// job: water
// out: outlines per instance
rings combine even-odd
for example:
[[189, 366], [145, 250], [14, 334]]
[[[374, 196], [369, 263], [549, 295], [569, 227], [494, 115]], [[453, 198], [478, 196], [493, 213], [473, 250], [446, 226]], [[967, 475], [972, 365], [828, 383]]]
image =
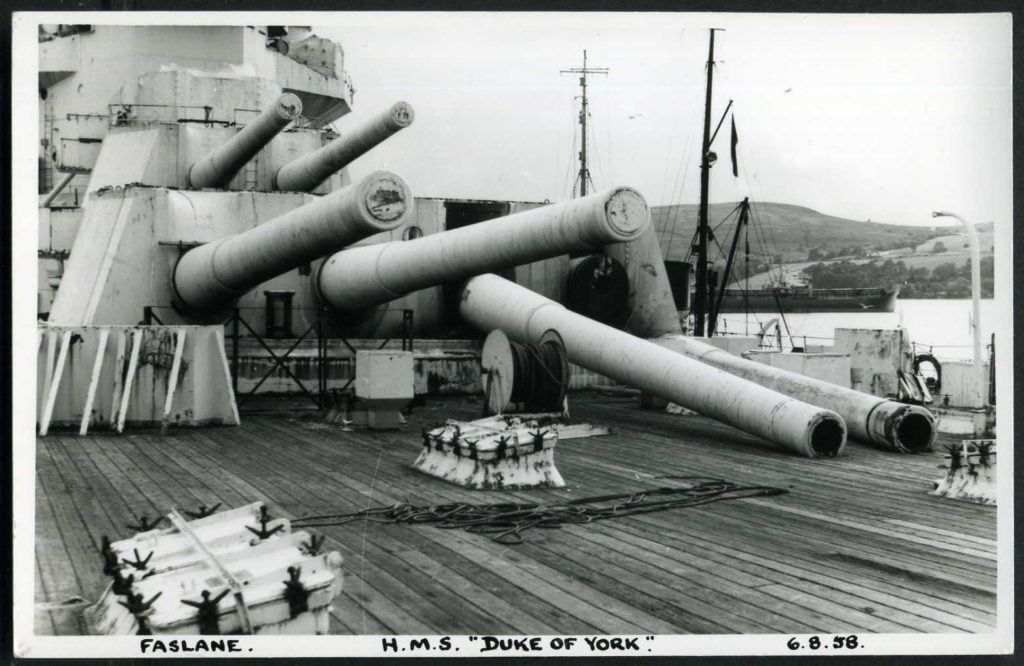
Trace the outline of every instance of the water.
[[[891, 329], [901, 325], [907, 330], [910, 338], [922, 352], [921, 347], [931, 347], [931, 353], [941, 360], [972, 360], [971, 299], [897, 299], [896, 312], [786, 313], [785, 318], [795, 345], [831, 345], [835, 328], [870, 328]], [[777, 317], [778, 313], [730, 313], [720, 318], [719, 333], [756, 335], [761, 324]], [[980, 305], [982, 354], [987, 357], [987, 347], [995, 330], [1005, 330], [1009, 325], [1010, 314], [1004, 312], [1001, 321], [997, 320], [998, 310], [994, 299], [983, 299]], [[783, 326], [783, 344], [787, 349], [786, 330]]]

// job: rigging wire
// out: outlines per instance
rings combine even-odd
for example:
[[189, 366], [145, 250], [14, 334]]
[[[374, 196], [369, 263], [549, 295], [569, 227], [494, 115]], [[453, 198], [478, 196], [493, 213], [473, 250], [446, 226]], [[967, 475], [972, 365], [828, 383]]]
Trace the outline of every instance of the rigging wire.
[[[685, 131], [685, 140], [683, 152], [680, 160], [674, 162], [668, 154], [666, 161], [666, 172], [669, 172], [668, 165], [674, 163], [676, 172], [669, 202], [680, 202], [687, 182], [689, 171], [687, 167], [695, 150], [694, 145], [698, 140], [697, 132]], [[666, 222], [668, 241], [666, 245], [665, 256], [666, 260], [670, 257], [671, 249], [682, 214], [682, 207], [677, 204], [670, 209], [669, 218]], [[694, 127], [699, 107], [695, 104], [690, 104], [688, 108], [688, 113], [681, 127], [685, 129]]]
[[[764, 222], [761, 213], [760, 197], [751, 202], [751, 220], [748, 226], [753, 226], [755, 238], [760, 240], [763, 251], [763, 255], [768, 263], [769, 288], [771, 288], [771, 278], [773, 258], [770, 249], [772, 245], [767, 238], [771, 233], [770, 227]], [[793, 333], [790, 329], [790, 323], [787, 319], [778, 298], [778, 294], [772, 288], [772, 293], [775, 299], [775, 304], [778, 308], [778, 314], [784, 328], [786, 337], [790, 338], [790, 347], [794, 346]], [[743, 177], [750, 192], [754, 193], [754, 185], [751, 181], [750, 172], [755, 169], [744, 169]], [[753, 159], [743, 150], [743, 159], [749, 164], [755, 164]], [[782, 267], [778, 266], [779, 281], [781, 281]]]
[[[693, 145], [696, 140], [696, 132], [687, 132], [687, 139], [682, 158], [677, 164], [676, 169], [675, 187], [669, 201], [678, 202], [682, 197], [687, 180], [688, 171], [686, 167], [693, 152]], [[682, 205], [676, 204], [670, 210], [669, 224], [665, 224], [668, 231], [668, 240], [665, 253], [665, 259], [669, 258], [679, 222], [682, 215]], [[693, 115], [692, 111], [694, 107], [691, 107], [691, 120]]]
[[[675, 201], [675, 198], [663, 198], [668, 188], [668, 176], [669, 170], [666, 166], [662, 171], [661, 195], [663, 201], [667, 201], [670, 207]], [[667, 218], [660, 227], [655, 229], [658, 237], [659, 247], [665, 247], [666, 240], [666, 236], [668, 229]], [[673, 145], [675, 142], [676, 133], [673, 132], [669, 134], [668, 146], [666, 152], [665, 165], [671, 164], [670, 159], [672, 155]], [[669, 258], [667, 248], [663, 259], [668, 260]]]
[[[735, 214], [739, 211], [740, 206], [738, 204], [733, 210], [728, 213], [712, 227], [710, 227], [711, 233], [709, 237], [719, 249], [719, 256], [715, 259], [721, 259], [727, 257], [727, 253], [721, 244], [718, 239], [717, 231]], [[685, 256], [685, 260], [690, 260], [693, 255], [693, 246], [696, 240], [697, 231], [695, 230], [690, 242], [690, 249]], [[722, 233], [723, 237], [730, 235]]]
[[[606, 154], [612, 156], [617, 154], [612, 143], [610, 128], [612, 123], [611, 120], [611, 105], [607, 93], [607, 89], [603, 89], [601, 97], [603, 98], [602, 108], [604, 109], [605, 117], [606, 141], [605, 146], [606, 150], [602, 154]], [[619, 181], [618, 177], [613, 172], [614, 159], [609, 159], [605, 176], [605, 183], [615, 183]]]
[[[590, 106], [598, 108], [598, 115], [603, 116], [603, 123], [605, 128], [606, 140], [604, 146], [600, 147], [597, 138], [598, 131], [593, 127], [593, 123], [588, 123], [589, 134], [593, 137], [592, 146], [592, 151], [599, 175], [598, 182], [613, 183], [618, 180], [613, 173], [612, 161], [608, 156], [615, 154], [612, 148], [610, 128], [611, 124], [611, 115], [609, 98], [606, 89], [596, 85], [594, 89], [595, 95], [590, 99], [594, 100]], [[593, 118], [593, 113], [588, 117]], [[590, 185], [594, 185], [593, 180]]]
[[[659, 236], [659, 245], [665, 248], [664, 259], [669, 261], [671, 245], [674, 238], [676, 223], [678, 219], [678, 209], [672, 208], [681, 198], [682, 185], [676, 191], [676, 184], [681, 177], [685, 183], [685, 166], [689, 160], [689, 142], [693, 140], [694, 132], [685, 131], [692, 125], [693, 106], [689, 106], [690, 114], [686, 117], [684, 122], [674, 126], [683, 128], [686, 139], [683, 148], [682, 158], [678, 160], [674, 159], [674, 149], [677, 133], [673, 131], [670, 135], [665, 154], [661, 192], [662, 200], [668, 202], [669, 208], [661, 230], [658, 230]], [[685, 35], [685, 27], [679, 34], [679, 41], [683, 42]], [[670, 166], [675, 166], [675, 175], [670, 181], [668, 177], [672, 172]], [[666, 236], [669, 240], [666, 247]], [[673, 189], [668, 190], [671, 184]]]
[[760, 236], [762, 240], [762, 256], [768, 266], [769, 280], [775, 282], [781, 282], [784, 274], [781, 265], [776, 266], [773, 259], [772, 252], [772, 247], [778, 247], [777, 239], [773, 228], [764, 221], [766, 216], [762, 214], [762, 208], [760, 204], [764, 199], [750, 178], [751, 172], [757, 173], [757, 166], [753, 157], [747, 150], [744, 144], [739, 144], [739, 149], [742, 155], [743, 161], [752, 166], [744, 170], [744, 180], [751, 195], [752, 211], [751, 217], [760, 232]]
[[[604, 167], [603, 158], [603, 154], [598, 151], [597, 131], [594, 128], [593, 118], [593, 114], [588, 112], [588, 121], [587, 125], [588, 129], [589, 148], [588, 153], [591, 156], [590, 163], [597, 168], [591, 169], [589, 165], [587, 173], [590, 191], [594, 191], [596, 188], [591, 172], [595, 172], [599, 173], [599, 181], [604, 182], [609, 182], [609, 177]], [[595, 97], [591, 96], [590, 107], [595, 105], [594, 98]]]
[[[561, 161], [566, 153], [565, 149], [566, 145], [565, 129], [561, 120], [565, 112], [564, 94], [557, 94], [558, 104], [556, 139], [556, 151], [552, 166], [554, 171], [552, 175], [552, 183], [556, 188], [556, 192], [564, 186], [565, 178], [560, 178], [561, 173]], [[563, 186], [558, 184], [563, 182]]]
[[[573, 198], [576, 188], [576, 183], [579, 177], [578, 171], [574, 177], [574, 161], [571, 157], [567, 162], [566, 171], [566, 175], [564, 181], [568, 186], [567, 200]], [[575, 130], [575, 125], [578, 114], [576, 102], [576, 98], [574, 96], [572, 110], [573, 128], [571, 140], [571, 148], [570, 155], [575, 156], [578, 151], [578, 147], [577, 134]]]

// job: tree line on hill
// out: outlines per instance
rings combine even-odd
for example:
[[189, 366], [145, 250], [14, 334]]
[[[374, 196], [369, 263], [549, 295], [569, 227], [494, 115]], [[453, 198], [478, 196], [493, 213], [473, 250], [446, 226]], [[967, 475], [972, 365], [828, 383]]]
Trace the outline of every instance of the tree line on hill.
[[[899, 286], [901, 298], [971, 298], [971, 274], [969, 261], [959, 265], [952, 262], [943, 263], [930, 270], [924, 267], [908, 267], [904, 262], [888, 259], [884, 261], [871, 261], [860, 263], [845, 261], [815, 264], [802, 270], [814, 288], [863, 288]], [[992, 298], [994, 294], [994, 261], [992, 256], [981, 257], [981, 297]]]

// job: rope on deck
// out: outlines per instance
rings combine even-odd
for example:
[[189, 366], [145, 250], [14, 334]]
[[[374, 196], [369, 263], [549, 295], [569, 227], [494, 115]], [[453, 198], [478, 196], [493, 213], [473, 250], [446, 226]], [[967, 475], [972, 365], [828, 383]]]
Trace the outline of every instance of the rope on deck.
[[[764, 486], [742, 486], [719, 479], [709, 479], [688, 487], [661, 487], [633, 492], [581, 498], [559, 503], [544, 504], [526, 503], [506, 503], [484, 504], [456, 503], [417, 506], [406, 503], [366, 509], [354, 512], [303, 517], [292, 521], [292, 528], [336, 526], [359, 520], [389, 524], [429, 523], [443, 529], [463, 529], [469, 532], [488, 535], [492, 541], [506, 545], [515, 545], [523, 542], [522, 533], [531, 528], [559, 529], [566, 524], [578, 524], [680, 508], [687, 508], [719, 501], [787, 494], [788, 490]], [[660, 477], [665, 478], [695, 478], [691, 477]]]

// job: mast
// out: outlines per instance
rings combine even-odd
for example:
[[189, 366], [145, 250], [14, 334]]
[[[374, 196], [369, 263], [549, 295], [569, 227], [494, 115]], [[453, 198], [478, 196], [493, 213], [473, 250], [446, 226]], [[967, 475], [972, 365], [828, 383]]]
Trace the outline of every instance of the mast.
[[714, 58], [715, 28], [710, 29], [709, 50], [707, 65], [707, 78], [703, 132], [701, 168], [701, 184], [697, 236], [697, 267], [694, 318], [694, 335], [704, 336], [706, 332], [705, 317], [708, 310], [708, 268], [707, 264], [709, 229], [708, 222], [708, 204], [710, 171], [711, 113]]
[[[579, 116], [579, 123], [581, 127], [581, 149], [579, 153], [580, 166], [577, 178], [580, 185], [579, 196], [584, 196], [588, 195], [587, 186], [588, 181], [592, 182], [588, 169], [587, 154], [587, 120], [589, 113], [588, 108], [587, 85], [587, 74], [602, 74], [607, 75], [609, 68], [587, 68], [587, 51], [583, 50], [583, 67], [563, 70], [559, 73], [581, 73], [580, 79], [581, 93], [581, 110]], [[574, 197], [576, 191], [574, 186]]]
[[[737, 250], [740, 236], [744, 226], [748, 222], [749, 210], [749, 199], [745, 198], [739, 206], [740, 212], [736, 228], [721, 283], [722, 287], [718, 291], [714, 306], [709, 315], [708, 328], [708, 337], [712, 337], [717, 327], [717, 319], [720, 313], [727, 286], [731, 278], [732, 267]], [[749, 256], [749, 245], [747, 251]]]

